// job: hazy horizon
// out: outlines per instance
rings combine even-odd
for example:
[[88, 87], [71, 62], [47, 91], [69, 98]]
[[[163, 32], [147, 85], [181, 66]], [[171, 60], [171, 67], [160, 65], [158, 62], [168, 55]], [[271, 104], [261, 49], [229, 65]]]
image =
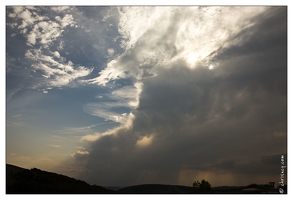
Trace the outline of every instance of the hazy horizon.
[[[128, 186], [142, 184], [163, 184], [192, 186], [193, 181], [205, 179], [214, 187], [225, 185], [234, 186], [247, 185], [252, 183], [263, 184], [273, 181], [279, 184], [283, 156], [287, 165], [287, 6], [121, 6], [6, 6], [6, 163], [26, 168], [34, 168], [59, 173], [102, 186]], [[287, 171], [285, 171], [285, 183], [287, 183]]]

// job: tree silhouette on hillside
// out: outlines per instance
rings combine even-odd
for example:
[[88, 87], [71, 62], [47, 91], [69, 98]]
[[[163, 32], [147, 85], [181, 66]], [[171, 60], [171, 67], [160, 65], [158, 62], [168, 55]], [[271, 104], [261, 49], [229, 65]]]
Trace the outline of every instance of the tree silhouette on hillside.
[[194, 193], [210, 193], [211, 191], [211, 184], [207, 181], [205, 181], [204, 178], [201, 182], [197, 181], [196, 180], [193, 184]]

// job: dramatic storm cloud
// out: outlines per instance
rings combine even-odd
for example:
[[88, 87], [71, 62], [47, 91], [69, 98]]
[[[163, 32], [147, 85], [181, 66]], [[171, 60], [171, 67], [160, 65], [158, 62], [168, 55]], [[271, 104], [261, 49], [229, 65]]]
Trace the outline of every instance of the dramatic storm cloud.
[[[7, 73], [12, 77], [18, 77], [20, 72], [15, 55], [22, 53], [29, 68], [23, 71], [23, 80], [31, 90], [19, 93], [24, 89], [11, 81], [7, 98], [12, 101], [8, 104], [10, 131], [21, 130], [19, 123], [25, 121], [16, 121], [25, 113], [17, 113], [19, 98], [28, 99], [20, 105], [39, 106], [27, 112], [31, 114], [36, 113], [48, 120], [55, 116], [58, 122], [45, 130], [50, 136], [61, 140], [46, 139], [52, 143], [46, 145], [56, 152], [66, 146], [68, 157], [64, 156], [58, 162], [75, 173], [74, 176], [94, 184], [113, 186], [123, 186], [147, 183], [178, 184], [191, 186], [195, 180], [207, 179], [212, 185], [238, 185], [256, 183], [278, 182], [280, 173], [280, 156], [287, 153], [287, 7], [263, 7], [183, 6], [133, 7], [56, 7], [32, 8], [14, 7], [7, 9], [8, 27], [15, 31], [11, 37], [22, 37], [27, 49], [20, 52], [7, 51]], [[41, 102], [51, 103], [55, 115], [48, 114], [49, 105], [42, 108]], [[10, 138], [8, 132], [9, 145], [17, 135]], [[34, 81], [29, 77], [32, 72], [35, 76]], [[39, 94], [33, 94], [34, 90], [39, 90]], [[44, 99], [43, 95], [47, 95], [49, 99]], [[69, 112], [61, 115], [61, 111]], [[63, 100], [58, 104], [58, 98]], [[46, 123], [36, 121], [41, 125]]]

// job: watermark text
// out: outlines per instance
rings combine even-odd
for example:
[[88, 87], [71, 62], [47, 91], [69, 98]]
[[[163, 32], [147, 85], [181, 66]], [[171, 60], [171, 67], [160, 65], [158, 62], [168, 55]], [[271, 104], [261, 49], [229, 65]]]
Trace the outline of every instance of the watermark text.
[[280, 182], [279, 181], [280, 186], [279, 191], [281, 194], [284, 193], [284, 190], [285, 189], [281, 188], [285, 186], [284, 182], [285, 176], [285, 168], [286, 168], [284, 155], [281, 155], [281, 163]]

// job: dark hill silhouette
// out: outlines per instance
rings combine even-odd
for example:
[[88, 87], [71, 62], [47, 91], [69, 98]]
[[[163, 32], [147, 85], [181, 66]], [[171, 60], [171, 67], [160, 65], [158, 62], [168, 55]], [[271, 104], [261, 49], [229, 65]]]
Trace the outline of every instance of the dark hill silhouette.
[[153, 184], [145, 184], [141, 185], [138, 185], [126, 187], [118, 190], [115, 192], [122, 194], [189, 194], [193, 193], [192, 191], [192, 187], [183, 186], [175, 185], [171, 185]]
[[[9, 194], [197, 194], [198, 192], [194, 190], [194, 187], [175, 185], [149, 184], [131, 186], [120, 189], [117, 187], [107, 187], [107, 188], [95, 185], [91, 185], [83, 181], [68, 177], [63, 175], [45, 171], [36, 168], [30, 169], [26, 169], [12, 165], [6, 163], [6, 193]], [[224, 186], [214, 187], [207, 193], [214, 194], [250, 194], [254, 193], [271, 194], [279, 194], [279, 188], [273, 188], [268, 184], [259, 185], [255, 184], [251, 184], [247, 186]], [[287, 184], [283, 187], [282, 187], [284, 194], [287, 194]]]
[[90, 185], [83, 181], [68, 177], [63, 175], [45, 171], [38, 169], [34, 168], [29, 170], [12, 165], [6, 163], [6, 193], [9, 194], [113, 194], [114, 191], [95, 185]]
[[111, 190], [116, 191], [122, 188], [123, 187], [113, 186], [102, 186], [105, 188]]

